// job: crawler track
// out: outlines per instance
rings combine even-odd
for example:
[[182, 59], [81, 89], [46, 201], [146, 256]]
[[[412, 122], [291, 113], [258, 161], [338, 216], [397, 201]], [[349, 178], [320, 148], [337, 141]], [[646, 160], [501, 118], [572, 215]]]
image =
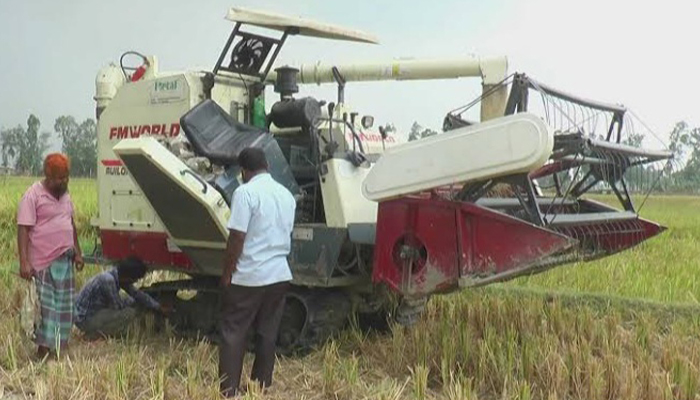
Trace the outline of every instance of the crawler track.
[[[278, 353], [283, 354], [306, 353], [345, 327], [352, 310], [350, 298], [341, 290], [292, 287], [286, 298], [286, 303], [278, 339]], [[205, 338], [218, 344], [219, 338], [220, 290], [215, 279], [195, 279], [158, 283], [143, 289], [161, 302], [171, 305], [175, 311], [169, 318], [169, 322], [173, 325], [177, 334], [189, 338]], [[177, 295], [179, 291], [196, 291], [193, 297], [185, 299]]]

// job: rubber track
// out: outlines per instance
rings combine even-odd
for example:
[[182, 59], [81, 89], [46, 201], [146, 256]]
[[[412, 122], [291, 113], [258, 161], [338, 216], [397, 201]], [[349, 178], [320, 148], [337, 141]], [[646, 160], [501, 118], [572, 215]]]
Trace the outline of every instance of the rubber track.
[[[340, 290], [326, 289], [312, 289], [293, 286], [287, 296], [299, 301], [306, 307], [306, 319], [299, 338], [297, 342], [288, 347], [278, 347], [279, 354], [304, 354], [323, 344], [329, 338], [334, 335], [345, 327], [351, 311], [351, 302], [347, 295]], [[143, 289], [147, 292], [156, 296], [160, 293], [181, 290], [192, 290], [212, 292], [218, 292], [219, 288], [214, 281], [206, 280], [179, 280], [181, 281], [160, 282]], [[188, 327], [184, 327], [182, 334], [186, 337], [197, 337], [192, 332], [188, 332]], [[218, 342], [218, 337], [209, 337], [211, 341]]]
[[351, 310], [351, 304], [349, 299], [342, 291], [323, 289], [308, 289], [293, 287], [288, 295], [300, 301], [306, 306], [307, 316], [300, 338], [292, 347], [279, 349], [282, 354], [297, 353], [306, 353], [323, 344], [328, 339], [346, 327]]

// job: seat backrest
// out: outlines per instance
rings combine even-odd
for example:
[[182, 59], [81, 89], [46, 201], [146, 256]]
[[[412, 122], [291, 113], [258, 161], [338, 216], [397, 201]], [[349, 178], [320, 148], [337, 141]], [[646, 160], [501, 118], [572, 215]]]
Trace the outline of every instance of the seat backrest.
[[226, 167], [229, 178], [220, 178], [218, 183], [227, 195], [233, 191], [237, 185], [232, 181], [238, 175], [237, 162], [240, 152], [247, 147], [261, 148], [265, 153], [269, 166], [269, 172], [273, 178], [288, 189], [293, 195], [301, 192], [288, 163], [274, 136], [270, 133], [256, 127], [237, 122], [226, 113], [220, 106], [210, 99], [206, 99], [182, 116], [180, 120], [181, 126], [196, 155], [208, 158], [212, 162]]
[[239, 153], [246, 147], [255, 147], [256, 143], [271, 135], [269, 132], [236, 121], [211, 99], [206, 99], [191, 109], [181, 117], [180, 124], [187, 138], [190, 142], [196, 154], [209, 158], [214, 163], [222, 165], [236, 164]]

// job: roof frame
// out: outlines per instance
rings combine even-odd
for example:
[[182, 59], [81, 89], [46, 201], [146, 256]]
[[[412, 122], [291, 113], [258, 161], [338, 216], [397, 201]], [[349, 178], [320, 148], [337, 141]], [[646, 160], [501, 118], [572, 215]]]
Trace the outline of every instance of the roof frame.
[[241, 7], [233, 7], [229, 11], [225, 18], [230, 21], [252, 25], [264, 28], [282, 31], [286, 31], [291, 28], [295, 28], [297, 34], [301, 36], [308, 36], [336, 40], [351, 41], [365, 43], [378, 44], [379, 42], [375, 36], [364, 32], [335, 25], [323, 23], [300, 17], [292, 17], [270, 12], [254, 10]]

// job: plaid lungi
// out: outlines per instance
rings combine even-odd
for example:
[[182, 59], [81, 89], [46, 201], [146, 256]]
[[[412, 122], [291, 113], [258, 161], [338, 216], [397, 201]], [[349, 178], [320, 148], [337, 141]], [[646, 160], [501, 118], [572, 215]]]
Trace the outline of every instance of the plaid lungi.
[[57, 259], [47, 268], [34, 274], [37, 287], [37, 293], [41, 309], [41, 316], [39, 324], [35, 329], [35, 343], [40, 346], [45, 346], [52, 350], [65, 347], [69, 339], [72, 323], [74, 286], [74, 280], [72, 262], [72, 252], [69, 251]]

